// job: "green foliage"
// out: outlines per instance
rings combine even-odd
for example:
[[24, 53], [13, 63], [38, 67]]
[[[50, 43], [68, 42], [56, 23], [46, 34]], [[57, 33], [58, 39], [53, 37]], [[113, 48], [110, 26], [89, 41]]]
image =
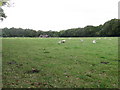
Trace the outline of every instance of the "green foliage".
[[0, 6], [0, 20], [3, 21], [3, 19], [7, 17], [4, 12], [4, 11]]
[[102, 30], [100, 32], [101, 35], [104, 36], [120, 36], [120, 20], [118, 19], [113, 19], [110, 21], [106, 22], [103, 26]]
[[0, 7], [5, 5], [9, 3], [7, 2], [10, 0], [0, 0]]
[[14, 28], [9, 28], [11, 29], [5, 28], [3, 30], [3, 37], [39, 37], [41, 35], [46, 35], [46, 34], [51, 37], [91, 37], [106, 36], [120, 36], [120, 20], [118, 19], [113, 19], [111, 20], [106, 22], [102, 25], [96, 26], [87, 26], [83, 28], [74, 28], [66, 30], [62, 30], [58, 32], [56, 31], [48, 30], [50, 31], [43, 31], [41, 30], [37, 31], [30, 29]]
[[0, 20], [3, 21], [3, 19], [7, 17], [5, 14], [3, 8], [2, 10], [2, 6], [3, 6], [7, 5], [9, 7], [10, 6], [9, 1], [10, 0], [0, 0]]

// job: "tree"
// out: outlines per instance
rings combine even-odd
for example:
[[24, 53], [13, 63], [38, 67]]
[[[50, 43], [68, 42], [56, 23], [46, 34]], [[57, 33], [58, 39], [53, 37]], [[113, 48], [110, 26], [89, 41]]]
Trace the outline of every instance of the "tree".
[[7, 17], [4, 12], [3, 8], [1, 7], [6, 6], [10, 7], [10, 5], [9, 0], [0, 0], [0, 20], [3, 21], [3, 19]]
[[103, 36], [120, 36], [120, 20], [118, 19], [113, 19], [109, 21], [108, 21], [105, 23], [104, 24], [101, 31], [100, 30], [100, 35]]
[[3, 37], [39, 37], [41, 35], [47, 35], [51, 37], [94, 37], [103, 36], [101, 37], [108, 36], [115, 36], [119, 37], [120, 35], [120, 19], [113, 19], [111, 20], [110, 20], [106, 22], [102, 25], [96, 26], [90, 26], [90, 25], [83, 28], [75, 28], [64, 30], [58, 31], [60, 32], [50, 30], [48, 31], [43, 31], [41, 30], [37, 31], [30, 29], [14, 28], [14, 27], [9, 29], [7, 28], [2, 29], [2, 33]]

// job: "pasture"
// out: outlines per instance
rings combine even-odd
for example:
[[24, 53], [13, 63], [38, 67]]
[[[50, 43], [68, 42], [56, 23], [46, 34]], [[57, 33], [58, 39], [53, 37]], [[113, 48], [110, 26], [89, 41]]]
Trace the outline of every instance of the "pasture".
[[[2, 67], [3, 88], [118, 88], [118, 61], [119, 63], [118, 56], [118, 38], [116, 37], [95, 37], [89, 38], [91, 37], [87, 38], [3, 38], [2, 41], [2, 61], [3, 69]], [[63, 39], [67, 41], [64, 43], [58, 44], [59, 41]], [[96, 40], [96, 43], [92, 43], [93, 40]]]

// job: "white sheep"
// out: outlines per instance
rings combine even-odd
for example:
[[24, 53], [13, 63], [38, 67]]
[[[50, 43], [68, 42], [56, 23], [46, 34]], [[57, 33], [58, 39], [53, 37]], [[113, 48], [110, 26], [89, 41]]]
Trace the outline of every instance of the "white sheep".
[[57, 43], [59, 44], [67, 42], [65, 41], [67, 40], [62, 40]]
[[82, 43], [84, 40], [81, 40]]
[[67, 41], [65, 40], [61, 40], [62, 43], [65, 43]]
[[58, 44], [61, 44], [61, 41], [59, 41]]
[[96, 43], [96, 40], [93, 40], [92, 43]]

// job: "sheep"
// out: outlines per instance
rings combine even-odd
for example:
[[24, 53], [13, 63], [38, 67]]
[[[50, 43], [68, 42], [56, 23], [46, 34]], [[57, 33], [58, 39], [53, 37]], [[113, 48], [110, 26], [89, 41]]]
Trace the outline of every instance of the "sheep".
[[59, 44], [67, 42], [65, 41], [67, 40], [62, 40], [57, 43]]
[[96, 43], [96, 40], [93, 40], [92, 43]]
[[83, 42], [83, 40], [80, 41]]
[[61, 41], [59, 41], [58, 44], [61, 44]]
[[64, 43], [67, 41], [65, 40], [60, 41], [63, 43]]

